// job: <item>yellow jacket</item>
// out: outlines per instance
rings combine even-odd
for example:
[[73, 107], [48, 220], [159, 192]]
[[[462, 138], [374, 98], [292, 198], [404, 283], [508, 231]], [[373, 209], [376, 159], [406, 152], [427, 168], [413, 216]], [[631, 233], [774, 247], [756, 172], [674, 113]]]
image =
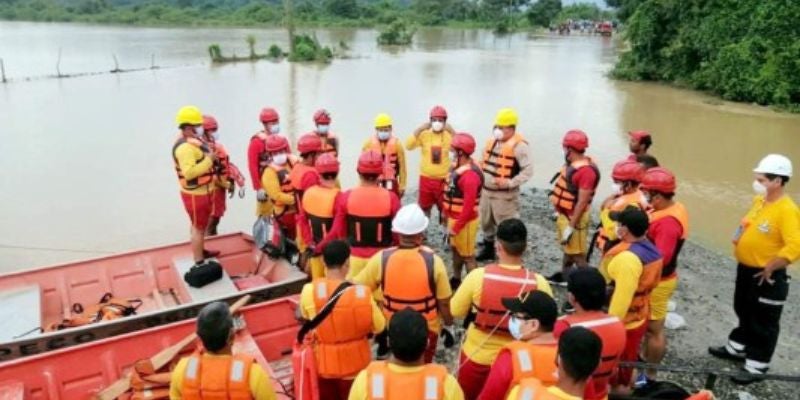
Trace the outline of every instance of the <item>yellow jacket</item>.
[[273, 209], [274, 214], [279, 215], [285, 211], [287, 207], [295, 204], [295, 197], [293, 193], [284, 192], [282, 187], [287, 185], [280, 182], [277, 171], [271, 166], [265, 168], [262, 174], [262, 186], [269, 197], [269, 201], [273, 206], [272, 211]]
[[[608, 314], [615, 316], [624, 321], [639, 284], [640, 278], [643, 272], [644, 267], [640, 259], [632, 251], [624, 251], [611, 258], [606, 264], [601, 267], [601, 272], [606, 278], [609, 283], [613, 281], [615, 285], [614, 291], [609, 305]], [[630, 330], [640, 326], [647, 321], [634, 321], [626, 324], [626, 329]]]
[[[189, 142], [185, 142], [177, 146], [174, 151], [174, 156], [181, 173], [186, 180], [190, 180], [195, 179], [210, 172], [213, 166], [213, 162], [211, 158], [206, 156], [201, 148]], [[181, 187], [181, 192], [192, 194], [206, 194], [213, 190], [215, 185], [202, 185], [194, 189], [188, 189]]]
[[785, 195], [777, 201], [767, 204], [763, 196], [756, 196], [750, 209], [742, 221], [740, 237], [734, 238], [736, 259], [744, 265], [763, 268], [772, 258], [779, 257], [786, 259], [791, 263], [800, 259], [800, 211], [797, 205], [790, 197]]
[[[449, 158], [449, 150], [452, 139], [452, 135], [449, 131], [444, 130], [440, 133], [436, 133], [429, 129], [421, 132], [418, 136], [412, 135], [407, 139], [405, 143], [407, 150], [413, 150], [420, 146], [422, 155], [421, 160], [420, 175], [434, 179], [445, 179], [449, 171], [451, 161]], [[440, 152], [440, 163], [433, 163], [432, 153], [434, 147], [438, 147]]]

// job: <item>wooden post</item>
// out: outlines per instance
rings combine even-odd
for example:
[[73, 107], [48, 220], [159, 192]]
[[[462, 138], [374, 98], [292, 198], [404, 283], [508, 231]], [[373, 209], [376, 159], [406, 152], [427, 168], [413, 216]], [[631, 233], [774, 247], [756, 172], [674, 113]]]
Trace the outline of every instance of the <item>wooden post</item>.
[[4, 62], [2, 58], [0, 58], [0, 74], [2, 77], [2, 83], [6, 83], [7, 81], [5, 73], [4, 64]]
[[60, 64], [61, 60], [62, 50], [60, 47], [59, 49], [56, 67], [57, 73], [57, 77], [61, 78], [62, 76], [60, 69]]
[[292, 0], [284, 0], [285, 16], [289, 38], [289, 45], [290, 49], [289, 52], [291, 55], [294, 51], [294, 40], [295, 36], [294, 32], [293, 13], [293, 7]]
[[155, 64], [155, 55], [153, 54], [151, 54], [151, 69], [155, 69], [157, 68]]
[[115, 66], [115, 68], [110, 72], [114, 73], [118, 73], [121, 72], [119, 68], [118, 60], [115, 54], [112, 53], [112, 56], [114, 60]]

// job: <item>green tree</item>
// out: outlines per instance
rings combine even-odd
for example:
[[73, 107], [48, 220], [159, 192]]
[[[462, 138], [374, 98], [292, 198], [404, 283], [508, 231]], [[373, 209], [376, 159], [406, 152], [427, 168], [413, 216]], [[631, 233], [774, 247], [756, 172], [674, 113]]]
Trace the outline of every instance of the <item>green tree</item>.
[[561, 0], [539, 0], [528, 9], [526, 16], [531, 24], [537, 26], [548, 27], [561, 10], [562, 8], [562, 4]]
[[325, 0], [324, 7], [328, 13], [338, 17], [352, 19], [357, 19], [360, 15], [360, 8], [357, 0]]

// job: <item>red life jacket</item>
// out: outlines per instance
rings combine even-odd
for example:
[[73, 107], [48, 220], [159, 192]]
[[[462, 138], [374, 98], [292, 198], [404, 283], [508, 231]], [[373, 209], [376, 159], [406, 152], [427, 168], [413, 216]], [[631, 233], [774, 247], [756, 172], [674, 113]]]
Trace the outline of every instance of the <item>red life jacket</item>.
[[[667, 279], [673, 277], [676, 271], [678, 256], [681, 251], [689, 232], [688, 212], [682, 203], [676, 202], [673, 205], [663, 210], [651, 210], [649, 215], [651, 224], [664, 218], [673, 218], [678, 221], [683, 229], [682, 235], [678, 242], [670, 260], [664, 260], [664, 266], [662, 270], [662, 279]], [[652, 241], [656, 240], [648, 229], [648, 238]]]
[[[264, 170], [270, 165], [271, 161], [271, 157], [263, 145], [261, 152], [258, 153], [258, 169], [259, 177], [263, 175]], [[266, 140], [269, 135], [264, 131], [259, 131], [251, 137], [251, 141], [256, 140], [261, 140], [265, 145]]]
[[363, 187], [352, 188], [347, 196], [346, 209], [347, 235], [350, 245], [354, 247], [389, 247], [392, 243], [392, 234], [391, 230], [392, 216], [391, 192], [383, 188], [373, 186]]
[[480, 304], [473, 304], [477, 312], [474, 323], [477, 328], [486, 332], [499, 332], [508, 335], [507, 318], [507, 311], [500, 301], [505, 297], [517, 297], [526, 292], [537, 289], [536, 273], [523, 268], [515, 270], [504, 268], [496, 264], [485, 266]]

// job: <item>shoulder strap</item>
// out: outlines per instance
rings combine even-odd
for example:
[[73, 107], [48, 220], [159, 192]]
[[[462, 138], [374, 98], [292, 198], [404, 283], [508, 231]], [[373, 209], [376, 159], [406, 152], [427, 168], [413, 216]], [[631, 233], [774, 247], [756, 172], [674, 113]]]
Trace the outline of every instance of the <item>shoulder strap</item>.
[[311, 331], [321, 324], [331, 313], [342, 294], [343, 294], [344, 290], [353, 285], [353, 284], [347, 281], [344, 281], [335, 289], [327, 303], [326, 303], [315, 317], [303, 324], [297, 335], [297, 342], [302, 343], [307, 333]]

